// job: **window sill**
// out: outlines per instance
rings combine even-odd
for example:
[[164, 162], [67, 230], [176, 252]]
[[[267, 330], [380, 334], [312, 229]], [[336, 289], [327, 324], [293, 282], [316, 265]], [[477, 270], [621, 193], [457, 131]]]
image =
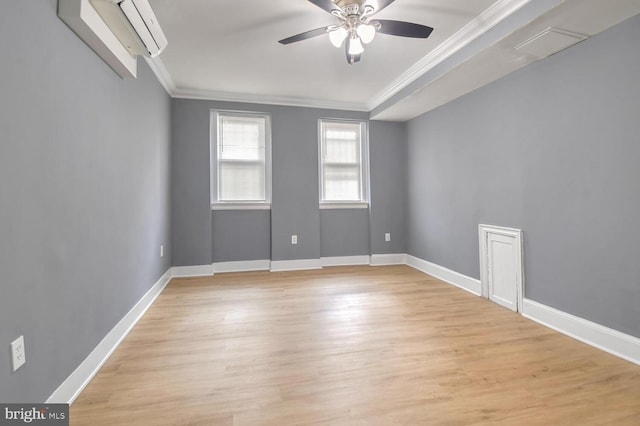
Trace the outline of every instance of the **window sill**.
[[369, 203], [365, 202], [354, 202], [338, 203], [324, 202], [319, 205], [320, 209], [369, 209]]
[[271, 204], [269, 203], [223, 203], [217, 202], [215, 203], [211, 203], [211, 210], [271, 210]]

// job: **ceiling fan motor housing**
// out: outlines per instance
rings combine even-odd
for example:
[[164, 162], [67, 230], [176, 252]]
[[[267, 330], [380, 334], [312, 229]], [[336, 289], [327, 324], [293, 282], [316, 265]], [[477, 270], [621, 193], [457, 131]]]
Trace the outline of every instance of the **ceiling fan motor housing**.
[[342, 9], [347, 16], [358, 15], [359, 15], [360, 11], [360, 5], [356, 4], [352, 4], [350, 5], [344, 6]]
[[362, 5], [365, 1], [366, 0], [332, 0], [336, 5], [343, 9], [348, 6], [357, 5], [358, 7]]

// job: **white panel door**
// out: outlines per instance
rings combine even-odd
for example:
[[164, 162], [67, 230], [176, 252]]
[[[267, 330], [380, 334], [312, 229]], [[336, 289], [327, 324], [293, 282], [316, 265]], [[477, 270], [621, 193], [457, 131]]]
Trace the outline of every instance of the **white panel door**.
[[518, 268], [516, 238], [510, 236], [493, 233], [487, 233], [487, 240], [488, 268], [487, 273], [488, 283], [489, 299], [505, 307], [514, 311], [518, 311]]

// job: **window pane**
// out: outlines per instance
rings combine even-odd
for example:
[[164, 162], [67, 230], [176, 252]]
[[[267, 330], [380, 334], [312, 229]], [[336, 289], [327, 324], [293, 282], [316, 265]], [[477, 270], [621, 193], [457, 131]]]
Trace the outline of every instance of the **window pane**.
[[267, 116], [254, 115], [248, 114], [218, 113], [216, 141], [217, 163], [215, 167], [217, 175], [215, 201], [267, 201], [266, 186], [266, 170]]
[[359, 166], [329, 166], [325, 165], [323, 185], [324, 192], [323, 197], [324, 200], [339, 201], [351, 201], [360, 200], [361, 196], [360, 185], [360, 171]]
[[241, 117], [225, 116], [221, 115], [219, 118], [219, 138], [218, 151], [220, 160], [230, 159], [245, 160], [264, 160], [265, 125], [265, 121], [264, 117]]
[[326, 126], [324, 146], [324, 161], [329, 162], [352, 163], [350, 164], [359, 163], [360, 155], [359, 149], [360, 145], [360, 130], [359, 125], [349, 124], [347, 129], [345, 126], [331, 123]]
[[324, 158], [325, 162], [338, 163], [355, 164], [359, 163], [359, 142], [354, 140], [349, 140], [327, 139], [325, 142], [325, 149]]
[[265, 170], [264, 163], [232, 162], [226, 162], [222, 161], [218, 164], [220, 169], [219, 174], [219, 201], [265, 201], [265, 181], [264, 183]]
[[322, 201], [362, 201], [362, 170], [361, 165], [362, 127], [361, 123], [321, 121], [322, 146], [321, 155], [322, 179]]

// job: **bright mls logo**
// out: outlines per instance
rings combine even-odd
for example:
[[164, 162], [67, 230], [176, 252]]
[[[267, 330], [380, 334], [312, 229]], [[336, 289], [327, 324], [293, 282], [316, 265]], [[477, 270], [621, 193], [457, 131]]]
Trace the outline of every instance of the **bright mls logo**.
[[31, 424], [45, 426], [56, 426], [69, 425], [69, 408], [68, 404], [0, 404], [0, 426], [9, 425], [18, 425]]

